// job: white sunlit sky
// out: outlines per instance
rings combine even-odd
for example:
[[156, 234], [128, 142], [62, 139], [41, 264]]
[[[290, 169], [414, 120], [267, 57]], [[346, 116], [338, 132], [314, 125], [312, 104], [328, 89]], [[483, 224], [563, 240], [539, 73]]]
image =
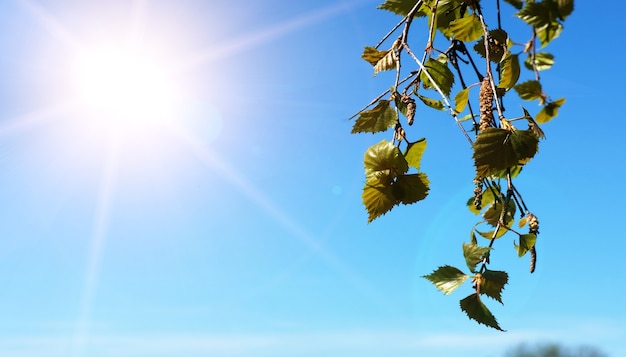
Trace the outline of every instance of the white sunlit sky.
[[[261, 1], [159, 0], [2, 0], [0, 12], [0, 355], [10, 357], [224, 357], [469, 356], [496, 357], [522, 343], [554, 342], [568, 346], [592, 345], [610, 356], [626, 356], [626, 274], [623, 218], [625, 129], [619, 106], [623, 105], [625, 5], [615, 0], [598, 8], [596, 2], [578, 1], [562, 35], [546, 49], [556, 56], [554, 69], [541, 74], [548, 95], [568, 98], [557, 119], [542, 126], [547, 138], [516, 184], [541, 223], [536, 273], [529, 275], [527, 257], [519, 260], [508, 235], [496, 242], [491, 268], [510, 271], [510, 280], [503, 294], [504, 306], [484, 298], [506, 332], [499, 332], [471, 322], [458, 307], [458, 301], [472, 292], [469, 282], [447, 297], [421, 277], [444, 263], [464, 268], [461, 247], [477, 218], [464, 207], [473, 190], [471, 149], [449, 115], [420, 106], [410, 137], [426, 137], [429, 144], [420, 168], [430, 176], [431, 192], [424, 202], [399, 208], [369, 224], [361, 199], [364, 150], [389, 135], [349, 134], [353, 123], [348, 118], [392, 84], [388, 75], [373, 76], [372, 66], [359, 58], [364, 46], [373, 46], [400, 18], [376, 8], [380, 0]], [[516, 117], [519, 103], [512, 101], [507, 112]], [[517, 21], [507, 5], [505, 21]], [[535, 103], [524, 104], [533, 114], [539, 110]]]

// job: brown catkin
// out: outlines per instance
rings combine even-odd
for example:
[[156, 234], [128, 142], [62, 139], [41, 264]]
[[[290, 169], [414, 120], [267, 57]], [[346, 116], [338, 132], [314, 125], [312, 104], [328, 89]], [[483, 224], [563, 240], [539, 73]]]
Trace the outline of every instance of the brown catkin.
[[405, 104], [407, 108], [406, 113], [407, 121], [409, 126], [413, 124], [415, 113], [416, 107], [415, 100], [408, 95], [404, 94], [403, 94], [401, 98], [401, 102]]
[[532, 273], [535, 271], [536, 265], [537, 256], [536, 253], [536, 249], [533, 245], [533, 247], [531, 247], [529, 251], [530, 253], [530, 273]]
[[491, 127], [494, 119], [493, 114], [493, 105], [494, 95], [489, 78], [485, 76], [482, 82], [479, 94], [480, 112], [480, 117], [479, 130], [482, 131], [487, 128]]

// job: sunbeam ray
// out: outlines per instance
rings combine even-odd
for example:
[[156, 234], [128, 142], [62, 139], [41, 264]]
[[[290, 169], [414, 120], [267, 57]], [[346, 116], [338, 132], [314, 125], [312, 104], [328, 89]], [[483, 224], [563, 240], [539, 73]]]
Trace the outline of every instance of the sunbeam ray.
[[295, 238], [316, 254], [327, 264], [334, 269], [349, 283], [371, 299], [372, 301], [389, 310], [394, 310], [394, 306], [388, 302], [386, 298], [377, 291], [363, 278], [358, 275], [336, 256], [331, 252], [318, 240], [313, 237], [292, 219], [268, 197], [257, 189], [253, 185], [242, 177], [224, 162], [199, 140], [190, 133], [180, 128], [172, 127], [172, 131], [192, 152], [200, 161], [219, 174], [244, 194]]
[[294, 19], [290, 20], [265, 28], [235, 39], [229, 40], [222, 46], [218, 46], [205, 49], [192, 56], [179, 66], [181, 71], [188, 71], [207, 64], [213, 61], [230, 56], [263, 44], [295, 31], [318, 23], [348, 10], [354, 5], [360, 4], [356, 1], [351, 2], [341, 2], [330, 5], [315, 11], [308, 12]]
[[73, 344], [73, 356], [79, 357], [84, 355], [84, 351], [88, 342], [89, 335], [91, 314], [97, 286], [98, 278], [109, 219], [116, 178], [119, 162], [119, 142], [116, 140], [111, 140], [111, 146], [103, 168], [102, 179], [100, 186], [95, 214], [94, 226], [87, 257], [87, 264], [79, 314]]
[[35, 111], [25, 114], [0, 122], [0, 138], [9, 136], [18, 133], [38, 128], [39, 127], [50, 123], [60, 119], [59, 116], [69, 111], [68, 106], [56, 106], [51, 108], [43, 109]]
[[72, 49], [76, 49], [80, 47], [79, 41], [55, 18], [47, 12], [39, 5], [36, 4], [29, 0], [17, 0], [17, 2], [27, 10], [52, 36]]

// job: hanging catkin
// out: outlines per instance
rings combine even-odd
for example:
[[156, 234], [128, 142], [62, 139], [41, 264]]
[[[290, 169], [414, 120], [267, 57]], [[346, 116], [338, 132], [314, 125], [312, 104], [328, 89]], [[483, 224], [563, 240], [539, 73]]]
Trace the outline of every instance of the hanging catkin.
[[482, 131], [487, 128], [491, 127], [494, 119], [493, 114], [493, 105], [494, 95], [489, 78], [485, 76], [482, 82], [479, 94], [480, 112], [480, 117], [479, 130]]

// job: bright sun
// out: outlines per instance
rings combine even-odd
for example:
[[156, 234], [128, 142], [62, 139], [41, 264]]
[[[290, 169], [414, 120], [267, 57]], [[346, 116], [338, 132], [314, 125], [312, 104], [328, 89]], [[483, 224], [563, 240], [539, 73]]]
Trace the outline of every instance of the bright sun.
[[94, 48], [84, 49], [78, 55], [74, 67], [74, 86], [82, 115], [96, 125], [100, 125], [109, 130], [122, 131], [130, 129], [145, 129], [146, 126], [161, 125], [173, 119], [181, 98], [168, 70], [167, 64], [147, 52], [142, 52], [134, 48], [108, 45]]

